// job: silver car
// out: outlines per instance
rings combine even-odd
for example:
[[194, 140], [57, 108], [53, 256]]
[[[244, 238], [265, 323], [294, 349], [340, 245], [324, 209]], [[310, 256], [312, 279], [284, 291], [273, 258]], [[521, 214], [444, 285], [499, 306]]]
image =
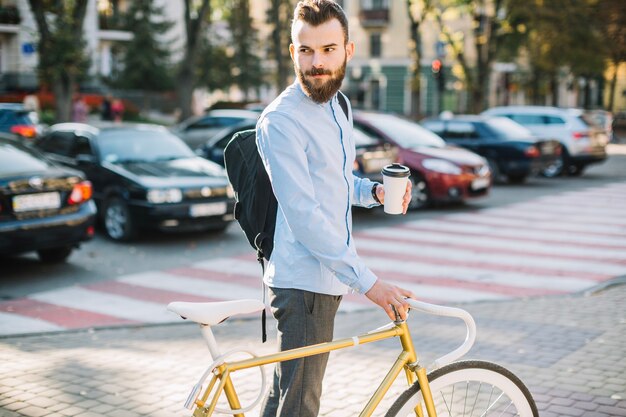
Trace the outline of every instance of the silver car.
[[255, 122], [261, 114], [253, 111], [238, 109], [221, 109], [209, 111], [203, 115], [190, 118], [175, 126], [170, 130], [179, 137], [193, 149], [197, 149], [206, 143], [207, 140], [223, 129], [245, 122]]
[[545, 139], [557, 139], [563, 146], [562, 159], [557, 163], [544, 170], [543, 175], [550, 177], [562, 174], [579, 176], [589, 164], [603, 162], [607, 158], [606, 149], [609, 138], [605, 130], [598, 126], [580, 109], [569, 109], [546, 106], [505, 106], [488, 109], [482, 114], [508, 117], [529, 129], [535, 136]]

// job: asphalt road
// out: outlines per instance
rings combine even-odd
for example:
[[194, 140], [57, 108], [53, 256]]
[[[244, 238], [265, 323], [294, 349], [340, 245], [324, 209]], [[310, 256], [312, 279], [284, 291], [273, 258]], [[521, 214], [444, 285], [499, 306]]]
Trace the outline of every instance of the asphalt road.
[[[164, 234], [156, 233], [146, 233], [137, 241], [127, 244], [113, 243], [100, 233], [93, 240], [74, 252], [67, 263], [59, 265], [46, 265], [39, 262], [35, 255], [29, 254], [17, 257], [0, 258], [0, 300], [8, 300], [51, 289], [112, 279], [121, 275], [152, 270], [174, 268], [213, 258], [247, 253], [251, 250], [237, 225], [233, 224], [223, 233]], [[448, 213], [467, 212], [522, 202], [539, 197], [588, 188], [597, 187], [614, 182], [626, 181], [626, 145], [610, 145], [610, 158], [603, 164], [590, 167], [581, 177], [568, 177], [551, 179], [533, 178], [520, 185], [497, 184], [489, 197], [454, 206], [438, 207], [410, 213], [405, 217], [384, 215], [382, 209], [366, 210], [355, 210], [354, 223], [356, 231], [378, 226], [389, 225], [402, 221], [432, 218]]]

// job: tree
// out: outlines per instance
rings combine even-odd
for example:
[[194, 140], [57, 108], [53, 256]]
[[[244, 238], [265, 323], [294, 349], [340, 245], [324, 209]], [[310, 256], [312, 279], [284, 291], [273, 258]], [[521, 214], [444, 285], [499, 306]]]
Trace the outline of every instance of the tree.
[[50, 86], [55, 96], [55, 115], [57, 122], [70, 120], [73, 94], [78, 88], [79, 81], [85, 77], [89, 67], [89, 60], [85, 53], [85, 42], [83, 36], [83, 26], [88, 0], [59, 1], [45, 0], [28, 0], [35, 19], [39, 34], [38, 50], [39, 58], [38, 74], [41, 83]]
[[532, 103], [545, 104], [545, 97], [552, 96], [552, 105], [558, 105], [558, 84], [559, 72], [566, 70], [572, 75], [586, 80], [583, 92], [583, 107], [589, 107], [591, 103], [589, 84], [589, 80], [602, 77], [606, 55], [606, 48], [597, 26], [606, 24], [600, 21], [591, 0], [553, 0], [549, 2], [534, 0], [534, 4], [530, 3], [525, 6], [528, 19], [529, 30], [526, 45], [531, 69], [529, 86]]
[[124, 68], [115, 83], [122, 88], [146, 90], [151, 91], [163, 91], [173, 87], [173, 81], [169, 69], [170, 58], [169, 45], [161, 43], [157, 38], [166, 32], [174, 25], [170, 22], [164, 20], [162, 7], [155, 6], [153, 0], [136, 0], [131, 3], [126, 24], [126, 28], [134, 33], [133, 39], [125, 46], [124, 61]]
[[232, 35], [232, 44], [234, 49], [233, 60], [233, 74], [234, 84], [238, 85], [243, 92], [247, 101], [251, 89], [258, 88], [261, 84], [263, 80], [263, 75], [260, 58], [254, 51], [259, 50], [258, 34], [256, 30], [253, 26], [253, 22], [250, 13], [250, 4], [249, 0], [231, 0], [230, 5], [230, 12], [228, 20], [230, 31]]
[[[482, 111], [488, 105], [489, 87], [493, 64], [497, 58], [517, 56], [520, 45], [520, 34], [527, 29], [520, 21], [519, 8], [528, 7], [527, 3], [520, 2], [515, 0], [438, 0], [438, 6], [434, 8], [436, 21], [447, 44], [460, 68], [465, 86], [469, 94], [470, 111], [476, 113]], [[472, 22], [471, 45], [474, 50], [475, 61], [470, 61], [465, 46], [465, 34], [461, 30], [453, 31], [451, 25], [447, 22], [446, 14], [458, 19], [459, 15], [468, 15]]]
[[232, 75], [233, 59], [228, 53], [225, 47], [217, 42], [215, 35], [210, 38], [205, 36], [200, 39], [199, 56], [196, 68], [197, 80], [197, 85], [205, 86], [210, 90], [221, 89], [225, 89], [231, 86], [234, 82]]
[[422, 43], [420, 30], [420, 26], [427, 16], [432, 10], [432, 5], [431, 0], [406, 0], [407, 7], [410, 25], [411, 43], [410, 42], [411, 68], [412, 75], [411, 78], [411, 115], [415, 118], [421, 117], [421, 87], [420, 83], [421, 71]]
[[617, 83], [617, 76], [620, 65], [626, 62], [626, 3], [622, 0], [600, 0], [595, 3], [598, 14], [599, 29], [605, 42], [604, 43], [607, 53], [608, 60], [612, 70], [609, 91], [609, 97], [607, 107], [608, 111], [614, 111], [615, 92]]
[[275, 77], [274, 81], [278, 91], [282, 91], [286, 88], [291, 66], [291, 60], [288, 49], [291, 37], [290, 32], [290, 24], [294, 7], [291, 0], [271, 0], [270, 6], [267, 13], [267, 22], [272, 28], [271, 37], [271, 41], [268, 54], [276, 63]]
[[192, 111], [191, 107], [193, 90], [196, 86], [198, 81], [197, 64], [202, 43], [202, 39], [211, 11], [211, 0], [204, 0], [198, 1], [188, 0], [184, 0], [185, 9], [184, 14], [185, 29], [186, 39], [183, 58], [180, 63], [177, 75], [178, 99], [180, 110], [180, 120], [184, 120], [192, 115]]

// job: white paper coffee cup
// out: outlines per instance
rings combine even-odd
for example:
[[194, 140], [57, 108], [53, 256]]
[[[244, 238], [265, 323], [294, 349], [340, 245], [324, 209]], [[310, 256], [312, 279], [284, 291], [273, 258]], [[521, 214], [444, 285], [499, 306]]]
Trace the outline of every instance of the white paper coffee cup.
[[402, 203], [406, 190], [408, 178], [410, 175], [410, 171], [408, 167], [396, 163], [386, 166], [382, 169], [384, 190], [385, 191], [384, 200], [384, 212], [390, 214], [402, 214], [403, 210]]

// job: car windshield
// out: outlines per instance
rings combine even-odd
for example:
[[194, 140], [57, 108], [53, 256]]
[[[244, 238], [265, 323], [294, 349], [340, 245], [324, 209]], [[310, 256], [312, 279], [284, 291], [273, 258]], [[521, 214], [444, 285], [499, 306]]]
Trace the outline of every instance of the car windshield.
[[364, 118], [373, 126], [384, 133], [403, 148], [413, 148], [423, 146], [441, 148], [445, 147], [445, 142], [440, 137], [415, 123], [396, 116], [384, 114], [369, 114]]
[[196, 156], [192, 150], [177, 137], [165, 131], [133, 129], [114, 129], [103, 131], [98, 138], [98, 143], [102, 160], [110, 162], [151, 162], [187, 158]]
[[492, 117], [494, 118], [489, 118], [484, 122], [491, 130], [496, 132], [501, 137], [509, 139], [515, 139], [525, 137], [530, 137], [534, 135], [526, 128], [518, 123], [504, 117]]
[[50, 164], [44, 159], [23, 149], [17, 145], [4, 142], [0, 142], [0, 176], [5, 176], [25, 172], [39, 171], [44, 170], [50, 167]]

